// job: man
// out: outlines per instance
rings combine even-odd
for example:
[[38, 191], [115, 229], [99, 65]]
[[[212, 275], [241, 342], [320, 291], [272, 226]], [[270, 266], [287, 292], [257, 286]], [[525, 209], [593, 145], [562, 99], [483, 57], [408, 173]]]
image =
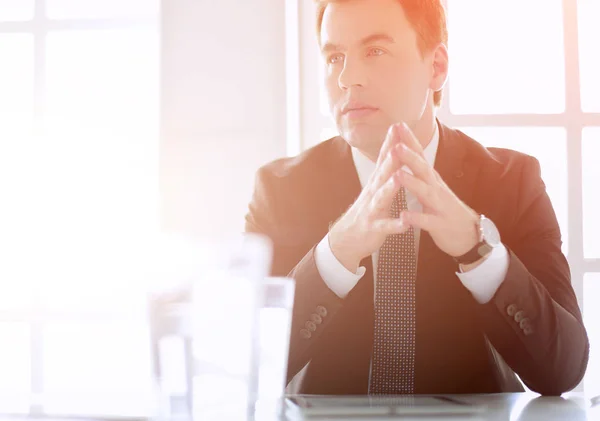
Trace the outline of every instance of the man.
[[299, 392], [321, 394], [487, 393], [523, 391], [515, 373], [535, 392], [556, 395], [576, 387], [587, 367], [589, 343], [572, 286], [568, 264], [561, 250], [560, 231], [535, 158], [511, 150], [485, 148], [462, 133], [437, 122], [436, 111], [448, 73], [447, 35], [444, 9], [438, 0], [318, 0], [319, 41], [326, 67], [326, 86], [331, 109], [341, 136], [328, 140], [292, 159], [282, 159], [261, 168], [257, 176], [256, 187], [246, 220], [246, 231], [264, 233], [272, 239], [275, 249], [273, 274], [294, 277], [297, 289], [292, 321], [288, 381], [308, 364]]

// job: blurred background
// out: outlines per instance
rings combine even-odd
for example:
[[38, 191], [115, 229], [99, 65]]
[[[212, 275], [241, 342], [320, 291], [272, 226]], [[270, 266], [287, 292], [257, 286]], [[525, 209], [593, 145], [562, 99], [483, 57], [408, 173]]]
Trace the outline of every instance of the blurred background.
[[[138, 414], [147, 411], [152, 379], [146, 304], [147, 280], [138, 275], [150, 258], [149, 245], [158, 231], [178, 232], [190, 237], [221, 238], [241, 231], [257, 168], [278, 157], [294, 155], [336, 134], [324, 95], [311, 0], [29, 0], [0, 0], [0, 411], [45, 412]], [[443, 123], [461, 129], [486, 145], [509, 147], [537, 157], [563, 233], [563, 249], [571, 263], [573, 285], [583, 310], [592, 348], [587, 375], [578, 389], [594, 395], [600, 393], [600, 172], [600, 55], [600, 0], [448, 0], [450, 76], [439, 117]], [[30, 396], [45, 396], [44, 402], [32, 404]]]

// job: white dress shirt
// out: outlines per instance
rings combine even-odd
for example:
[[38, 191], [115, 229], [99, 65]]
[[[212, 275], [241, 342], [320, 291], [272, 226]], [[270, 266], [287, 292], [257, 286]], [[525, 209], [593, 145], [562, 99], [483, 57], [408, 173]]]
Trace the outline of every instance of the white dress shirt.
[[[508, 254], [504, 244], [494, 248], [484, 261], [477, 267], [467, 272], [456, 274], [465, 287], [469, 290], [477, 301], [482, 304], [490, 301], [502, 283], [508, 270], [509, 262]], [[330, 247], [327, 234], [317, 246], [315, 252], [315, 261], [319, 273], [328, 287], [341, 298], [345, 298], [363, 276], [366, 270], [364, 266], [359, 267], [356, 273], [352, 273], [341, 264], [334, 255]], [[352, 148], [352, 156], [362, 189], [374, 171], [377, 165], [356, 148]], [[424, 150], [424, 155], [428, 163], [433, 167], [439, 144], [439, 132], [436, 123], [434, 134], [430, 142]], [[408, 210], [413, 211], [422, 211], [422, 206], [416, 197], [407, 189], [406, 194]], [[372, 253], [373, 273], [376, 289], [378, 252]], [[420, 235], [420, 231], [416, 226], [414, 230], [415, 238], [415, 247], [418, 255]]]

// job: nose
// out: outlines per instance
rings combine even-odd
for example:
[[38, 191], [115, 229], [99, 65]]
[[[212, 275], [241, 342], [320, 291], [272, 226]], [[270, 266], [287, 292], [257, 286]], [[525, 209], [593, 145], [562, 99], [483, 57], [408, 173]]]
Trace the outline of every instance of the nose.
[[366, 82], [366, 76], [362, 65], [359, 60], [353, 60], [347, 56], [344, 62], [344, 66], [338, 77], [338, 85], [340, 89], [345, 90], [354, 87], [363, 87]]

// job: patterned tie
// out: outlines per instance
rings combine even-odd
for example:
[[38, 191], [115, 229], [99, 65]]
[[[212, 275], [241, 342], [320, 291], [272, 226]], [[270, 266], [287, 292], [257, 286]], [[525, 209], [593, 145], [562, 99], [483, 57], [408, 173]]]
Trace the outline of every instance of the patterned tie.
[[[416, 310], [416, 257], [414, 237], [414, 231], [411, 226], [404, 234], [388, 235], [379, 252], [375, 299], [374, 344], [371, 377], [369, 393], [374, 395], [387, 394], [414, 394]], [[391, 217], [398, 218], [401, 211], [407, 209], [405, 191], [402, 187], [396, 196], [391, 208]]]

